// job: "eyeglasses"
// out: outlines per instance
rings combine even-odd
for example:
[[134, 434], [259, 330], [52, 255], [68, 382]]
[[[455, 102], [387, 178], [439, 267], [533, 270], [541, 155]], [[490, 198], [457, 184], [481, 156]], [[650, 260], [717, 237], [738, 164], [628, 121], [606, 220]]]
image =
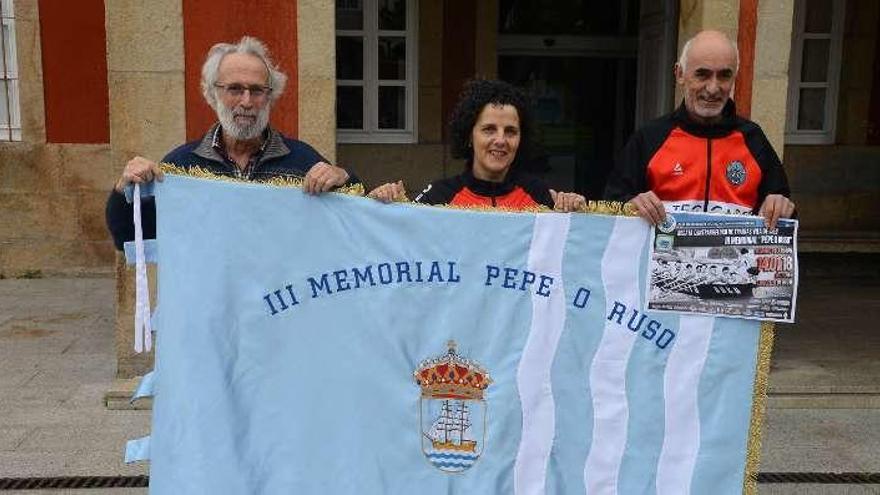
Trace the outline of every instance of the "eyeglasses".
[[258, 85], [245, 86], [245, 85], [235, 83], [231, 84], [227, 84], [215, 83], [214, 86], [223, 90], [228, 97], [238, 98], [244, 95], [245, 91], [249, 92], [251, 98], [256, 99], [262, 98], [272, 91], [272, 88], [268, 86]]

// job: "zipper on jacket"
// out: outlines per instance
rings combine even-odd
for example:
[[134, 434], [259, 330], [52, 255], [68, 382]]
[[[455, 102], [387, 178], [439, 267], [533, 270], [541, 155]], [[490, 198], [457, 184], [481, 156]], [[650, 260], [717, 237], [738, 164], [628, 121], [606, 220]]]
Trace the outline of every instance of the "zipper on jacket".
[[710, 185], [712, 165], [712, 139], [707, 137], [707, 158], [706, 181], [705, 185], [704, 208], [703, 212], [708, 212]]
[[496, 188], [496, 184], [493, 182], [491, 185], [491, 193], [490, 191], [491, 203], [492, 207], [496, 207], [496, 194], [497, 196]]

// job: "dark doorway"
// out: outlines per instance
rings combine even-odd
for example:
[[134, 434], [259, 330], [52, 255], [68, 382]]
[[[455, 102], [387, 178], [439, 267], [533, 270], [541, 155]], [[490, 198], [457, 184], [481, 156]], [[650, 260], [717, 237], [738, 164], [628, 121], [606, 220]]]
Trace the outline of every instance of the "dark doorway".
[[[663, 66], [664, 73], [672, 75], [666, 66], [668, 55], [653, 39], [653, 47], [641, 41], [643, 33], [655, 33], [656, 7], [644, 7], [646, 0], [569, 0], [548, 2], [537, 0], [501, 0], [499, 4], [498, 77], [528, 90], [533, 98], [540, 145], [533, 162], [533, 169], [556, 189], [579, 192], [591, 199], [601, 199], [607, 177], [613, 166], [615, 157], [637, 125], [637, 116], [644, 112], [646, 96], [637, 96], [637, 87], [648, 88], [648, 98], [667, 99], [667, 87], [659, 88], [645, 71], [646, 66]], [[676, 37], [661, 30], [660, 35], [674, 46]], [[668, 17], [676, 15], [675, 9], [665, 9], [658, 9]], [[651, 16], [640, 15], [642, 9]], [[668, 0], [654, 4], [674, 3]]]

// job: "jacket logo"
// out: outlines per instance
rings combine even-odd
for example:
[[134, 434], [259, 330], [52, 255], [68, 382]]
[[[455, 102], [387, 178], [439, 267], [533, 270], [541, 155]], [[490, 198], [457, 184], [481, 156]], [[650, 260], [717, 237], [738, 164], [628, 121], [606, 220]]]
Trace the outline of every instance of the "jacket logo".
[[672, 175], [677, 176], [682, 176], [684, 172], [681, 163], [677, 162], [674, 166], [672, 170]]
[[426, 194], [431, 190], [432, 186], [432, 184], [428, 184], [426, 188], [419, 193], [417, 197], [412, 201], [415, 202], [419, 202], [424, 196]]
[[460, 357], [457, 353], [455, 341], [449, 340], [447, 354], [423, 361], [414, 372], [414, 379], [421, 389], [420, 404], [420, 432], [422, 452], [432, 466], [446, 473], [457, 473], [465, 471], [472, 467], [482, 453], [485, 445], [487, 404], [484, 398], [485, 389], [493, 382], [487, 371], [474, 361]]
[[726, 178], [732, 185], [737, 186], [742, 185], [746, 179], [746, 170], [742, 162], [735, 160], [727, 164], [726, 173]]

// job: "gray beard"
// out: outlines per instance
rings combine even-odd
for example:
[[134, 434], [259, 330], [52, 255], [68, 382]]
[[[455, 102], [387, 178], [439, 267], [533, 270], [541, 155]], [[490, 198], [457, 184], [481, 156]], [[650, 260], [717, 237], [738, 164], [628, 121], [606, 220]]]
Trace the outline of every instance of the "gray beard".
[[[259, 111], [229, 108], [218, 102], [215, 109], [219, 120], [224, 131], [228, 136], [236, 140], [243, 141], [254, 140], [261, 136], [268, 125], [270, 111], [268, 104]], [[256, 116], [255, 120], [252, 124], [240, 125], [235, 121], [235, 114], [252, 116]]]

